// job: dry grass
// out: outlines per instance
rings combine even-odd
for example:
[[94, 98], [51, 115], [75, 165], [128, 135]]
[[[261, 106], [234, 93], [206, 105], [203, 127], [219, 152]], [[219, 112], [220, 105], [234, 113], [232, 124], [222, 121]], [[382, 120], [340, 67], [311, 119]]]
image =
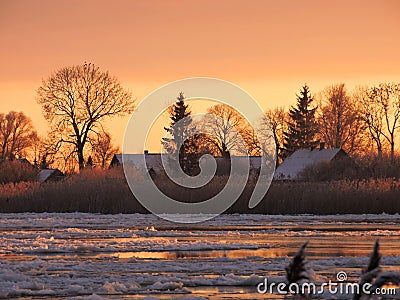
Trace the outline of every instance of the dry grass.
[[[395, 213], [400, 212], [400, 182], [394, 179], [342, 180], [326, 182], [274, 182], [261, 203], [254, 209], [248, 209], [248, 200], [254, 186], [255, 179], [251, 178], [239, 199], [227, 212], [232, 213], [292, 214], [299, 214], [308, 213], [312, 214], [379, 213]], [[129, 189], [121, 169], [105, 170], [88, 170], [72, 176], [61, 182], [39, 184], [35, 182], [24, 182], [0, 185], [0, 212], [73, 212], [77, 211], [99, 213], [145, 213], [146, 211], [133, 196]], [[205, 187], [193, 190], [181, 188], [170, 182], [161, 175], [155, 178], [161, 190], [178, 200], [195, 202], [205, 200], [219, 192], [226, 182], [226, 177], [217, 176]], [[142, 180], [142, 177], [138, 175], [137, 180]]]
[[92, 170], [85, 170], [79, 174], [75, 174], [60, 182], [52, 182], [40, 184], [35, 182], [29, 183], [20, 183], [0, 186], [0, 211], [5, 212], [73, 212], [77, 211], [84, 212], [109, 213], [130, 212], [136, 211], [145, 213], [145, 211], [133, 197], [126, 182], [122, 172], [115, 170], [104, 171]]
[[265, 199], [260, 205], [260, 210], [270, 214], [296, 214], [300, 213], [321, 214], [345, 214], [352, 213], [356, 214], [371, 213], [395, 213], [400, 212], [400, 182], [392, 179], [371, 179], [367, 180], [354, 180], [350, 181], [346, 180], [325, 182], [311, 182], [273, 183]]
[[37, 178], [38, 170], [32, 166], [28, 164], [17, 161], [4, 161], [0, 163], [0, 184], [15, 183], [26, 181], [33, 181]]

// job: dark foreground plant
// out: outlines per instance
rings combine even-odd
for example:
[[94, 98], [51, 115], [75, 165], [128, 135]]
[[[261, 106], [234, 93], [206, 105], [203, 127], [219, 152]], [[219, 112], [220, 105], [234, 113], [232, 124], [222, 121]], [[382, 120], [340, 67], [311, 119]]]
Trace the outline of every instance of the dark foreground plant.
[[[382, 255], [379, 252], [379, 240], [376, 240], [375, 243], [374, 248], [370, 256], [369, 262], [368, 266], [362, 269], [361, 277], [359, 283], [359, 287], [361, 287], [365, 285], [365, 284], [369, 284], [377, 277], [381, 270], [380, 270], [379, 266]], [[359, 290], [359, 292], [354, 294], [353, 299], [356, 300], [360, 299], [362, 295], [361, 290]]]
[[[308, 241], [301, 246], [291, 262], [288, 267], [285, 268], [286, 272], [286, 278], [288, 283], [287, 286], [288, 288], [292, 284], [300, 285], [305, 282], [309, 282], [312, 279], [306, 265], [307, 265], [307, 261], [305, 255], [305, 249], [308, 244]], [[302, 299], [307, 299], [308, 295], [300, 293], [296, 297]]]
[[372, 284], [371, 288], [369, 290], [371, 295], [362, 295], [356, 294], [353, 299], [361, 299], [362, 297], [367, 299], [371, 299], [378, 289], [386, 285], [392, 284], [396, 285], [400, 285], [400, 272], [396, 271], [390, 271], [382, 272], [379, 266], [382, 255], [379, 252], [379, 240], [376, 240], [373, 251], [372, 251], [369, 262], [367, 268], [364, 268], [361, 275], [360, 286], [367, 283]]

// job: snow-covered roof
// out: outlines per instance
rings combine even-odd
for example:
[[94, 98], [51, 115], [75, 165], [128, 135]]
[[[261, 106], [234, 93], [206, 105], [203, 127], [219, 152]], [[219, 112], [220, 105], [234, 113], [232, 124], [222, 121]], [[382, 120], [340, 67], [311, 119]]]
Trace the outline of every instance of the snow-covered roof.
[[[111, 163], [111, 165], [123, 165], [123, 155], [125, 163], [131, 164], [138, 167], [142, 165], [143, 155], [144, 154], [115, 154]], [[147, 167], [149, 169], [157, 170], [161, 170], [162, 168], [161, 154], [145, 154]]]
[[307, 167], [318, 164], [324, 162], [328, 162], [335, 158], [339, 153], [346, 154], [341, 148], [323, 149], [315, 148], [313, 149], [302, 149], [296, 151], [283, 161], [283, 163], [275, 170], [274, 179], [282, 180], [287, 179], [291, 179], [293, 180], [300, 179], [300, 173]]
[[[60, 170], [56, 169], [44, 169], [40, 171], [37, 178], [40, 183], [46, 182], [50, 177], [54, 176], [61, 179], [61, 176], [63, 179], [64, 175]], [[56, 179], [55, 177], [54, 179]]]
[[[144, 155], [146, 156], [147, 169], [152, 169], [155, 171], [163, 170], [161, 154], [157, 153], [149, 153]], [[124, 154], [124, 158], [125, 162], [131, 164], [135, 166], [141, 166], [142, 159], [143, 154]], [[250, 164], [250, 169], [256, 169], [254, 170], [260, 169], [262, 160], [260, 156], [249, 156]], [[123, 165], [123, 154], [115, 154], [112, 160], [111, 164], [112, 166], [119, 165]], [[232, 156], [231, 159], [239, 160], [239, 165], [241, 160], [243, 160], [243, 164], [247, 163], [246, 162], [247, 158], [246, 156]], [[217, 164], [226, 158], [220, 157], [215, 157]]]

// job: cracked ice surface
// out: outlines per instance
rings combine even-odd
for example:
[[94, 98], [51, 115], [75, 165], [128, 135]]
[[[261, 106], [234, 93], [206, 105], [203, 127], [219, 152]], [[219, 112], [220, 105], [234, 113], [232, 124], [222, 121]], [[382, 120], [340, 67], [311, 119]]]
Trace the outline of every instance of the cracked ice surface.
[[0, 298], [32, 296], [57, 298], [64, 297], [79, 297], [92, 299], [148, 296], [165, 299], [173, 298], [192, 299], [214, 298], [223, 295], [227, 298], [259, 298], [255, 286], [267, 276], [270, 281], [279, 282], [284, 279], [284, 269], [299, 246], [306, 240], [311, 241], [307, 250], [310, 267], [318, 283], [334, 278], [339, 270], [347, 271], [350, 279], [357, 279], [363, 266], [368, 263], [368, 257], [376, 238], [381, 238], [382, 268], [392, 270], [400, 270], [400, 216], [396, 215], [288, 216], [242, 215], [223, 215], [203, 223], [192, 225], [174, 224], [151, 215], [136, 214], [130, 215], [106, 215], [75, 213], [65, 214], [41, 214], [25, 213], [21, 214], [0, 214]]

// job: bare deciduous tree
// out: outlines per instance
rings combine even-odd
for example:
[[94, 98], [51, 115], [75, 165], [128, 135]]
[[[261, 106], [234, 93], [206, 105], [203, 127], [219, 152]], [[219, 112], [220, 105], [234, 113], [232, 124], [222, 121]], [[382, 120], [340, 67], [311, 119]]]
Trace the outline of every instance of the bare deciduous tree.
[[257, 134], [256, 130], [247, 122], [245, 122], [246, 124], [240, 131], [241, 134], [244, 140], [248, 155], [253, 156], [259, 156], [263, 155], [263, 150], [264, 150], [261, 143], [260, 138]]
[[325, 142], [328, 147], [335, 148], [342, 148], [351, 155], [357, 152], [363, 147], [363, 142], [365, 129], [365, 124], [362, 120], [357, 110], [357, 107], [350, 96], [348, 95], [344, 84], [341, 83], [327, 87], [323, 90], [319, 97], [319, 104], [318, 117], [317, 121], [319, 126], [320, 139]]
[[221, 156], [229, 157], [231, 151], [243, 152], [246, 151], [246, 145], [240, 145], [239, 140], [239, 136], [241, 133], [245, 136], [246, 121], [238, 112], [228, 105], [220, 104], [212, 107], [207, 110], [207, 114], [204, 115], [202, 122], [203, 126], [207, 127], [211, 131], [213, 136], [207, 135], [209, 142], [213, 144], [218, 150]]
[[131, 94], [122, 87], [118, 80], [107, 72], [101, 71], [96, 65], [84, 63], [86, 64], [63, 68], [57, 71], [47, 79], [43, 81], [37, 92], [37, 101], [42, 107], [45, 118], [52, 124], [52, 130], [60, 133], [62, 144], [68, 144], [72, 146], [73, 152], [76, 154], [80, 170], [83, 168], [85, 163], [84, 154], [85, 145], [89, 142], [93, 134], [101, 131], [101, 122], [110, 117], [117, 116], [123, 116], [133, 111], [134, 105]]
[[34, 141], [37, 138], [37, 134], [33, 127], [31, 119], [27, 117], [24, 113], [12, 111], [5, 115], [0, 113], [0, 160], [6, 160], [4, 159], [12, 160], [17, 157], [21, 157], [26, 155], [26, 150], [33, 145]]
[[382, 133], [383, 127], [383, 113], [381, 109], [371, 100], [369, 96], [369, 92], [367, 87], [358, 87], [353, 95], [353, 99], [356, 103], [359, 108], [359, 115], [365, 124], [367, 128], [368, 134], [370, 138], [376, 146], [378, 156], [382, 156], [383, 150], [383, 137]]
[[394, 159], [396, 135], [397, 132], [400, 127], [400, 84], [381, 84], [377, 86], [369, 88], [358, 88], [353, 98], [359, 103], [360, 109], [360, 116], [367, 126], [369, 135], [376, 145], [379, 157], [383, 152], [385, 144], [389, 144], [390, 148], [391, 159]]
[[92, 139], [92, 143], [93, 153], [95, 163], [97, 163], [103, 168], [105, 168], [107, 163], [111, 160], [114, 154], [119, 152], [119, 148], [113, 145], [111, 135], [107, 132], [100, 132], [96, 137]]
[[277, 160], [276, 161], [277, 165], [282, 162], [284, 155], [283, 153], [284, 149], [284, 134], [287, 130], [287, 126], [288, 116], [283, 107], [278, 107], [276, 108], [267, 110], [265, 113], [266, 117], [264, 121], [268, 126], [268, 121], [270, 127], [263, 131], [264, 132], [269, 132], [268, 129], [270, 128], [272, 132], [275, 143], [276, 152], [276, 156]]
[[[52, 131], [47, 134], [47, 137], [41, 137], [36, 140], [34, 147], [34, 160], [39, 168], [43, 169], [51, 167], [57, 167], [64, 170], [64, 165], [59, 162], [64, 161], [62, 158], [64, 152], [74, 153], [73, 149], [65, 149], [68, 147], [64, 147], [64, 149], [61, 149], [62, 144], [61, 140], [62, 140], [60, 133]], [[68, 144], [67, 146], [71, 147], [72, 145]]]
[[368, 95], [370, 99], [378, 108], [383, 115], [383, 127], [382, 134], [389, 144], [390, 146], [390, 152], [391, 160], [394, 161], [395, 147], [395, 138], [397, 130], [400, 126], [400, 84], [389, 83], [384, 83], [374, 87], [370, 88]]

